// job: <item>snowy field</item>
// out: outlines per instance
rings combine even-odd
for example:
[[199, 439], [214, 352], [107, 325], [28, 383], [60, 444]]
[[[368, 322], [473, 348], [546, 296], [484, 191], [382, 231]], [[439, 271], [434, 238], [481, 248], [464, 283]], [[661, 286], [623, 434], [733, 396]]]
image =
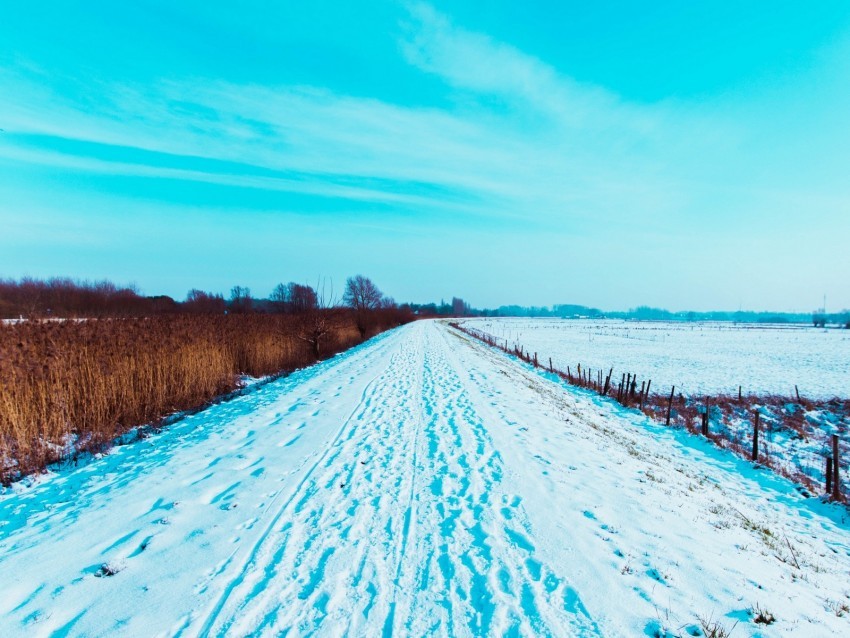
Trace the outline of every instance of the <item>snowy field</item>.
[[637, 374], [640, 379], [649, 378], [658, 392], [668, 391], [672, 385], [687, 395], [726, 393], [737, 394], [739, 384], [745, 393], [761, 394], [768, 393], [793, 397], [797, 385], [802, 396], [815, 399], [850, 396], [850, 329], [817, 329], [807, 326], [716, 323], [646, 322], [611, 320], [583, 320], [505, 318], [469, 320], [469, 325], [537, 353], [546, 363], [551, 356], [556, 367], [575, 370], [576, 364], [596, 370], [614, 368], [616, 380], [625, 372]]
[[802, 496], [792, 484], [678, 430], [662, 428], [612, 402], [565, 387], [551, 375], [522, 364], [437, 322], [417, 322], [386, 334], [337, 357], [185, 418], [158, 434], [75, 468], [65, 469], [0, 494], [0, 636], [334, 636], [425, 635], [694, 636], [718, 624], [738, 636], [850, 636], [850, 520], [847, 509]]

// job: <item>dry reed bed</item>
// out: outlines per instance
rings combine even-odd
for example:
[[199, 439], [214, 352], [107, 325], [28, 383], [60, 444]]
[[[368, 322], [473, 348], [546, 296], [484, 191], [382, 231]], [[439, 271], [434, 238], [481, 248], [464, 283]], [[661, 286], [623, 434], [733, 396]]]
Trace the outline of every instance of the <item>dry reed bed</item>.
[[[613, 377], [613, 370], [587, 370], [580, 367], [564, 371], [551, 367], [551, 360], [538, 359], [538, 354], [527, 351], [520, 345], [509, 347], [502, 341], [483, 331], [452, 322], [452, 327], [535, 366], [548, 370], [570, 384], [588, 389], [613, 399], [625, 406], [642, 412], [659, 423], [668, 424], [672, 427], [682, 427], [694, 434], [701, 434], [718, 446], [732, 451], [743, 458], [752, 459], [755, 412], [759, 412], [759, 443], [756, 461], [802, 486], [813, 494], [823, 493], [826, 480], [826, 458], [832, 456], [830, 432], [840, 436], [840, 494], [837, 499], [847, 501], [850, 460], [847, 438], [850, 433], [850, 400], [838, 398], [818, 401], [797, 397], [792, 398], [775, 395], [741, 395], [685, 396], [670, 389], [666, 392], [652, 392], [651, 382], [623, 374], [618, 378]], [[703, 429], [703, 421], [708, 405], [707, 433]]]
[[[202, 406], [217, 396], [238, 388], [240, 375], [263, 376], [288, 371], [314, 363], [318, 357], [330, 356], [362, 341], [355, 314], [341, 310], [322, 310], [303, 315], [165, 316], [161, 317], [54, 322], [30, 321], [0, 326], [0, 480], [3, 485], [84, 451], [99, 451], [132, 428], [155, 421], [172, 413]], [[376, 313], [370, 324], [370, 335], [402, 322], [399, 316]]]

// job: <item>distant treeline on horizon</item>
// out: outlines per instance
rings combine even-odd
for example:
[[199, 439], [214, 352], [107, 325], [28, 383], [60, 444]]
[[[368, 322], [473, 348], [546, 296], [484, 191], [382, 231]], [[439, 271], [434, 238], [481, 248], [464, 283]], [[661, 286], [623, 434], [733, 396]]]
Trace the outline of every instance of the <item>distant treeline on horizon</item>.
[[136, 317], [173, 314], [242, 314], [255, 313], [298, 314], [310, 311], [344, 306], [361, 310], [383, 310], [400, 308], [393, 299], [386, 297], [370, 279], [359, 275], [347, 279], [343, 296], [340, 300], [326, 298], [323, 291], [318, 291], [308, 285], [293, 282], [278, 284], [266, 299], [253, 297], [249, 288], [242, 286], [233, 286], [228, 299], [217, 293], [194, 289], [188, 291], [185, 300], [179, 301], [167, 295], [143, 296], [135, 286], [119, 286], [106, 280], [91, 282], [58, 277], [42, 280], [26, 277], [20, 280], [0, 279], [0, 318], [10, 319], [25, 318], [103, 318]]
[[344, 294], [338, 299], [331, 298], [322, 290], [294, 282], [278, 284], [267, 297], [257, 297], [245, 286], [233, 286], [228, 297], [218, 293], [194, 289], [189, 290], [184, 300], [177, 300], [167, 295], [144, 296], [134, 285], [119, 286], [107, 280], [83, 281], [65, 277], [42, 279], [25, 277], [18, 280], [0, 278], [0, 319], [99, 318], [137, 317], [174, 314], [298, 314], [317, 309], [349, 307], [378, 310], [392, 309], [422, 317], [444, 316], [448, 317], [473, 316], [479, 313], [456, 296], [449, 302], [419, 304], [411, 303], [397, 304], [392, 298], [385, 296], [369, 278], [358, 275], [347, 279]]
[[821, 313], [802, 313], [759, 311], [686, 311], [673, 312], [665, 309], [642, 306], [626, 311], [605, 311], [595, 308], [571, 304], [561, 304], [547, 307], [502, 306], [493, 311], [482, 311], [483, 316], [524, 317], [589, 318], [596, 319], [621, 319], [651, 321], [680, 321], [684, 322], [705, 321], [737, 322], [744, 323], [813, 323], [817, 325], [834, 324], [847, 325], [850, 320], [850, 310], [827, 314]]
[[[294, 283], [280, 284], [265, 298], [255, 298], [247, 287], [233, 286], [229, 299], [220, 294], [193, 289], [188, 292], [185, 300], [179, 301], [165, 295], [144, 296], [133, 286], [119, 286], [106, 280], [91, 282], [58, 277], [43, 280], [26, 277], [19, 280], [0, 278], [0, 318], [37, 317], [73, 317], [140, 316], [152, 314], [189, 313], [299, 312], [313, 307], [334, 305], [334, 301], [325, 299], [308, 285]], [[384, 297], [376, 287], [376, 307], [394, 307], [421, 316], [473, 317], [538, 317], [642, 320], [647, 321], [711, 321], [753, 323], [812, 323], [816, 325], [835, 324], [850, 327], [850, 310], [827, 314], [759, 311], [686, 311], [674, 312], [664, 309], [642, 306], [626, 311], [604, 311], [597, 308], [574, 304], [557, 304], [550, 307], [504, 305], [494, 309], [475, 309], [459, 297], [453, 297], [451, 302], [397, 304], [390, 298]]]

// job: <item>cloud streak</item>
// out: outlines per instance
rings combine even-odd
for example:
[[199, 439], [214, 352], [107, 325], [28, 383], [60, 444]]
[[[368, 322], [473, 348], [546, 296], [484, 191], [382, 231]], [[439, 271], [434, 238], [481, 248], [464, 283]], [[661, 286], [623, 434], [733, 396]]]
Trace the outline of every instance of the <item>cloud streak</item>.
[[[397, 45], [411, 75], [436, 79], [444, 93], [438, 107], [352, 96], [321, 86], [265, 85], [172, 76], [147, 85], [91, 78], [58, 78], [34, 65], [18, 64], [0, 71], [0, 128], [0, 159], [21, 173], [84, 175], [95, 183], [91, 197], [149, 199], [158, 180], [185, 183], [188, 198], [214, 186], [245, 193], [219, 205], [243, 212], [298, 213], [336, 221], [339, 229], [358, 224], [405, 233], [445, 233], [461, 228], [454, 243], [475, 241], [484, 230], [503, 229], [503, 235], [487, 235], [493, 252], [535, 242], [549, 253], [541, 264], [554, 269], [569, 262], [568, 248], [581, 258], [621, 264], [636, 257], [634, 246], [646, 246], [687, 270], [695, 253], [702, 270], [713, 260], [703, 241], [730, 242], [722, 230], [734, 224], [738, 233], [757, 233], [764, 243], [791, 222], [796, 209], [811, 201], [834, 216], [850, 213], [850, 192], [835, 183], [813, 194], [811, 186], [824, 171], [816, 158], [821, 147], [836, 158], [842, 133], [811, 146], [793, 116], [800, 105], [782, 106], [789, 88], [774, 90], [771, 113], [749, 106], [761, 96], [737, 96], [692, 104], [672, 100], [651, 104], [632, 104], [604, 88], [577, 82], [547, 63], [483, 34], [463, 29], [428, 4], [412, 3]], [[112, 192], [113, 178], [139, 178], [135, 192]], [[796, 153], [803, 151], [811, 158], [806, 179], [801, 178]], [[650, 285], [661, 286], [664, 269], [653, 267]], [[776, 140], [789, 141], [787, 152]]]
[[[296, 171], [305, 176], [296, 182], [278, 177], [166, 169], [155, 165], [62, 158], [57, 152], [35, 154], [6, 146], [5, 155], [80, 170], [165, 177], [400, 204], [432, 210], [448, 207], [460, 215], [484, 214], [499, 219], [570, 227], [572, 220], [623, 220], [627, 213], [647, 213], [682, 206], [683, 196], [669, 168], [678, 158], [679, 146], [668, 142], [685, 130], [704, 130], [690, 118], [676, 118], [669, 109], [627, 106], [600, 89], [580, 86], [539, 61], [484, 36], [459, 29], [427, 5], [413, 5], [407, 38], [399, 44], [412, 64], [475, 98], [447, 109], [421, 108], [341, 95], [320, 88], [247, 86], [221, 82], [163, 81], [152, 88], [103, 83], [92, 92], [102, 97], [92, 104], [85, 86], [66, 86], [61, 96], [39, 86], [39, 77], [3, 79], [3, 84], [15, 86], [14, 97], [2, 106], [2, 116], [10, 131], [141, 149], [156, 153], [247, 164], [261, 170]], [[408, 192], [426, 184], [430, 192], [426, 198]], [[690, 148], [708, 145], [707, 141], [691, 134]], [[487, 102], [496, 95], [502, 104]]]

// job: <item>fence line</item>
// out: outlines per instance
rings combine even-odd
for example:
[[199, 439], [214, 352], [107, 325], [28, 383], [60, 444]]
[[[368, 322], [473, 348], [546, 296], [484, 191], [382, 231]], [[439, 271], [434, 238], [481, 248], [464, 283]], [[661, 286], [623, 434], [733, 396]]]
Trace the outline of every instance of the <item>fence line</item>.
[[[721, 394], [696, 398], [675, 393], [676, 385], [668, 393], [651, 393], [652, 379], [644, 379], [638, 388], [637, 375], [631, 372], [623, 372], [617, 383], [613, 368], [593, 370], [579, 363], [574, 370], [568, 365], [565, 372], [553, 366], [552, 358], [548, 356], [548, 367], [541, 365], [538, 353], [528, 351], [519, 343], [511, 344], [488, 333], [451, 321], [452, 327], [488, 345], [557, 376], [568, 384], [586, 389], [619, 403], [626, 408], [638, 410], [659, 423], [672, 427], [683, 427], [693, 434], [700, 434], [720, 447], [772, 470], [804, 487], [814, 494], [821, 493], [832, 501], [847, 502], [848, 455], [846, 440], [842, 441], [838, 433], [827, 435], [822, 423], [807, 430], [805, 425], [813, 423], [802, 412], [815, 410], [835, 416], [834, 429], [846, 438], [850, 416], [850, 400], [815, 401], [801, 397], [795, 385], [796, 403], [777, 395], [744, 396], [739, 385], [737, 396]], [[794, 452], [791, 459], [783, 458], [781, 448], [772, 445], [774, 436], [787, 434], [805, 441], [812, 437], [820, 444], [822, 452], [805, 454]], [[749, 441], [742, 440], [742, 431], [748, 431]]]

